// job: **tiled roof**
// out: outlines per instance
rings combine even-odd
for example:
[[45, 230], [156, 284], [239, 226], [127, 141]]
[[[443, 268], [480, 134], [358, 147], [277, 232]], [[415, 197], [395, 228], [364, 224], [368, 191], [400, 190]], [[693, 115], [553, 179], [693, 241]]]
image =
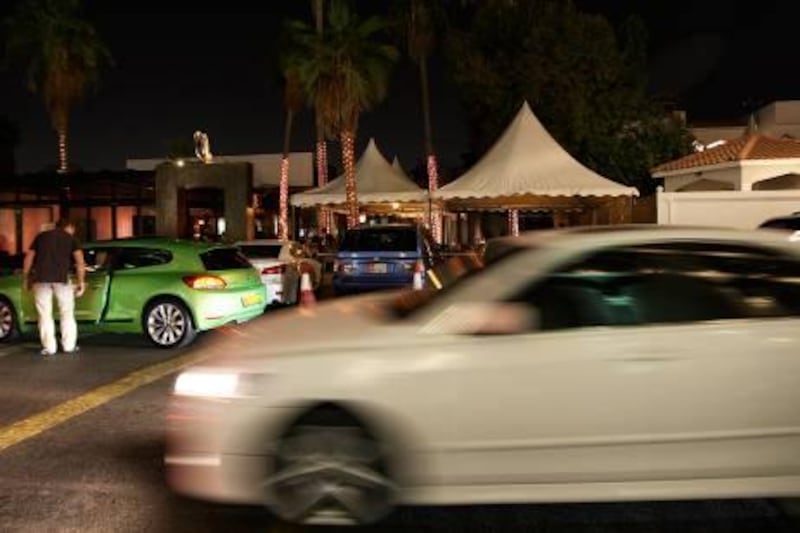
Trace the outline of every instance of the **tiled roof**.
[[794, 158], [800, 158], [800, 140], [789, 138], [777, 138], [759, 134], [749, 134], [716, 147], [691, 154], [682, 158], [665, 163], [651, 169], [651, 174], [657, 174], [700, 167], [711, 166], [731, 162], [748, 160]]

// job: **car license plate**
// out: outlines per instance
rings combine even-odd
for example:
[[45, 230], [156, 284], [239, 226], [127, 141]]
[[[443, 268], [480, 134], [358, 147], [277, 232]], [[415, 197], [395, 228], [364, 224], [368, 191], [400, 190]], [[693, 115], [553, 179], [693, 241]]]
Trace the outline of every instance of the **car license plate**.
[[248, 307], [260, 304], [263, 302], [261, 295], [257, 294], [250, 294], [242, 297], [241, 301], [243, 306]]
[[384, 263], [372, 263], [368, 265], [368, 272], [372, 273], [383, 274], [387, 272], [387, 265]]

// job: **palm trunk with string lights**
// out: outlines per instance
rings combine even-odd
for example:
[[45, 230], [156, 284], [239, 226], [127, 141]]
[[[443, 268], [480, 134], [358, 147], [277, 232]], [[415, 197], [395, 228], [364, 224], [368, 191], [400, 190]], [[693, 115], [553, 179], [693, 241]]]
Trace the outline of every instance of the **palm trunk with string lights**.
[[290, 146], [290, 142], [294, 113], [291, 109], [287, 109], [286, 114], [286, 121], [284, 135], [284, 143], [280, 169], [279, 217], [279, 238], [283, 241], [289, 240], [289, 218], [288, 214], [289, 178], [290, 162], [289, 164]]
[[519, 210], [515, 209], [508, 210], [508, 228], [510, 236], [519, 236]]
[[[321, 126], [317, 125], [316, 157], [316, 161], [318, 181], [318, 188], [327, 184], [327, 170], [328, 166], [327, 157], [327, 146]], [[318, 211], [318, 223], [323, 233], [331, 233], [331, 213], [329, 209], [325, 207], [320, 207]]]
[[347, 225], [348, 229], [357, 226], [359, 222], [359, 210], [356, 186], [355, 163], [355, 135], [352, 129], [346, 129], [341, 132], [342, 157], [344, 170], [345, 188], [345, 196], [347, 211]]
[[427, 160], [428, 187], [431, 200], [431, 209], [430, 218], [431, 232], [436, 242], [441, 244], [442, 240], [442, 222], [441, 218], [442, 214], [440, 208], [433, 199], [433, 195], [438, 188], [439, 181], [438, 172], [438, 161], [433, 147], [432, 124], [430, 110], [429, 80], [428, 75], [427, 60], [424, 56], [418, 61], [421, 91], [424, 128], [424, 135]]
[[[316, 122], [316, 162], [318, 181], [317, 186], [320, 187], [328, 183], [328, 174], [327, 144], [325, 139], [324, 130], [317, 113]], [[324, 0], [312, 0], [312, 8], [316, 32], [318, 36], [322, 36], [324, 31]], [[327, 207], [320, 207], [318, 210], [318, 225], [320, 230], [326, 234], [330, 234], [332, 227], [332, 213]]]

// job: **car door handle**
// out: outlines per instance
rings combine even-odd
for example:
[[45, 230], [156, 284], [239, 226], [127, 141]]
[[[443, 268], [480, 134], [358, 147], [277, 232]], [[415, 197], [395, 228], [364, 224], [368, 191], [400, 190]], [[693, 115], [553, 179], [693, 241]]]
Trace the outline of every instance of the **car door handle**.
[[613, 358], [612, 360], [617, 362], [646, 363], [660, 363], [674, 361], [681, 359], [677, 357], [657, 356], [631, 356], [629, 357], [625, 357]]

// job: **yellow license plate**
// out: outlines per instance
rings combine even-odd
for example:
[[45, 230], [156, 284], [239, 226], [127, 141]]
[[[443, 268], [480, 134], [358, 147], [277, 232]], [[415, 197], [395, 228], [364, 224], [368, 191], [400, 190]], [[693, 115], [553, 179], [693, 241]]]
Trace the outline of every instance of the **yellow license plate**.
[[242, 297], [241, 301], [244, 307], [248, 307], [256, 305], [263, 303], [263, 300], [260, 294], [250, 294]]

